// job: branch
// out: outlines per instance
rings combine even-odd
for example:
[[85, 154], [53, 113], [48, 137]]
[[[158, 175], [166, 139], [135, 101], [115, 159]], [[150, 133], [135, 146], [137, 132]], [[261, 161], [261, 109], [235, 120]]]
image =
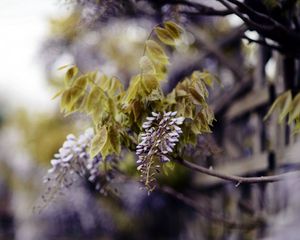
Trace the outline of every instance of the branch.
[[[264, 37], [271, 39], [276, 42], [281, 46], [281, 50], [274, 48], [279, 51], [285, 55], [289, 55], [298, 58], [300, 57], [300, 51], [299, 47], [300, 35], [298, 32], [288, 28], [270, 16], [256, 11], [251, 8], [243, 3], [239, 1], [235, 0], [216, 0], [224, 5], [227, 9], [232, 11], [245, 22], [248, 26], [250, 30], [255, 30]], [[257, 18], [265, 21], [267, 23], [258, 22], [254, 19], [258, 19]], [[238, 6], [237, 10], [235, 6]]]
[[204, 5], [199, 3], [186, 1], [182, 0], [173, 0], [169, 2], [164, 3], [167, 5], [182, 5], [194, 8], [198, 12], [182, 12], [180, 13], [191, 14], [195, 14], [211, 16], [226, 16], [232, 14], [233, 14], [232, 10], [227, 9], [223, 10], [218, 10], [214, 8], [207, 6]]
[[264, 39], [258, 40], [253, 39], [245, 35], [241, 38], [247, 39], [249, 43], [253, 43], [251, 42], [257, 43], [264, 46], [278, 51], [282, 53], [283, 53], [283, 49], [279, 46], [278, 46], [271, 44], [267, 43]]
[[243, 183], [249, 184], [260, 183], [268, 183], [281, 181], [285, 179], [290, 176], [299, 176], [300, 171], [289, 172], [287, 173], [269, 176], [253, 177], [243, 177], [232, 175], [227, 175], [214, 170], [203, 167], [193, 163], [180, 158], [179, 158], [175, 160], [184, 166], [192, 170], [202, 173], [215, 177], [225, 180], [233, 182], [237, 184], [237, 186]]
[[274, 30], [274, 26], [268, 26], [256, 23], [257, 22], [254, 22], [250, 19], [244, 16], [241, 12], [234, 8], [229, 4], [223, 0], [216, 0], [221, 3], [228, 9], [232, 11], [247, 24], [251, 27], [252, 27], [256, 30], [265, 31], [272, 31]]
[[202, 207], [201, 207], [192, 199], [183, 195], [182, 193], [177, 192], [171, 188], [169, 187], [163, 186], [165, 187], [160, 187], [159, 190], [170, 195], [183, 202], [183, 203], [197, 211], [199, 214], [210, 220], [211, 220], [216, 223], [224, 225], [224, 227], [237, 229], [250, 230], [260, 226], [264, 224], [264, 220], [261, 218], [257, 218], [248, 222], [244, 223], [237, 222], [232, 220], [229, 220], [223, 217], [219, 216], [214, 213], [212, 213], [209, 209]]
[[[218, 224], [222, 224], [225, 227], [233, 229], [237, 229], [250, 230], [260, 226], [265, 223], [264, 219], [260, 217], [258, 217], [255, 219], [246, 223], [242, 223], [231, 220], [226, 219], [223, 217], [217, 215], [217, 214], [210, 212], [212, 211], [206, 208], [207, 207], [202, 207], [192, 199], [177, 191], [167, 186], [157, 186], [156, 190], [169, 195], [177, 199], [186, 205], [192, 208], [199, 213], [199, 214], [207, 219], [212, 221]], [[132, 176], [128, 176], [123, 172], [119, 170], [118, 169], [119, 174], [118, 176], [119, 180], [123, 183], [132, 181], [136, 182], [137, 181], [136, 177]]]
[[247, 13], [248, 16], [250, 16], [250, 14], [255, 15], [255, 17], [259, 18], [272, 24], [284, 31], [288, 33], [289, 31], [289, 29], [288, 29], [283, 25], [282, 24], [271, 17], [267, 15], [256, 11], [242, 2], [235, 0], [226, 0], [234, 4], [246, 13]]

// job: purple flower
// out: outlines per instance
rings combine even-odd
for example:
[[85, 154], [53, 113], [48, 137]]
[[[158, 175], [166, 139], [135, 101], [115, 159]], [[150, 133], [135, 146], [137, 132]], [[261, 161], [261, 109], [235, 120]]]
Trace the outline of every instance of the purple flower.
[[183, 124], [184, 117], [176, 117], [177, 112], [165, 112], [164, 114], [152, 112], [152, 116], [146, 118], [146, 120], [141, 127], [146, 131], [140, 135], [140, 141], [136, 149], [136, 153], [138, 157], [137, 163], [138, 165], [137, 169], [141, 171], [142, 179], [144, 179], [145, 184], [147, 188], [151, 191], [154, 187], [152, 183], [155, 179], [151, 178], [154, 174], [149, 172], [153, 170], [158, 171], [159, 165], [153, 163], [157, 157], [161, 163], [170, 161], [168, 154], [173, 152], [174, 147], [179, 140], [179, 137], [182, 131], [179, 125]]

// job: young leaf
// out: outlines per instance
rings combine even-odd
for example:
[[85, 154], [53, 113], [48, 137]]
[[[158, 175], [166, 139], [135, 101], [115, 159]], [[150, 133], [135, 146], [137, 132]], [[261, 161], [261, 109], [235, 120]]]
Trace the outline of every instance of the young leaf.
[[140, 62], [139, 62], [141, 70], [143, 74], [156, 74], [156, 70], [154, 65], [152, 61], [147, 56], [143, 56], [140, 60]]
[[72, 98], [70, 89], [68, 89], [64, 91], [62, 95], [60, 106], [62, 111], [68, 111], [68, 109], [71, 109], [72, 105], [71, 105], [72, 103], [71, 102]]
[[61, 66], [56, 70], [62, 70], [70, 66], [70, 64], [66, 64], [66, 65]]
[[[281, 119], [285, 117], [288, 112], [287, 110], [289, 109], [289, 104], [284, 104], [286, 103], [290, 103], [291, 101], [291, 92], [289, 91], [287, 91], [285, 92], [276, 98], [276, 99], [273, 103], [268, 112], [265, 116], [264, 119], [265, 120], [270, 117], [270, 115], [274, 112], [276, 108], [282, 109], [281, 112]], [[286, 105], [285, 106], [285, 107], [282, 106]], [[289, 101], [286, 101], [287, 100]]]
[[88, 112], [92, 112], [93, 109], [96, 105], [97, 104], [102, 93], [101, 93], [100, 89], [97, 88], [99, 87], [94, 86], [91, 90], [87, 98], [86, 104], [86, 108]]
[[69, 86], [72, 79], [72, 78], [76, 76], [78, 72], [78, 68], [76, 66], [72, 66], [74, 67], [69, 68], [66, 73], [65, 75], [65, 79], [64, 80], [66, 86]]
[[[103, 126], [97, 133], [94, 137], [91, 144], [90, 155], [91, 158], [95, 157], [95, 156], [101, 152], [106, 143], [108, 139], [108, 135], [107, 130], [105, 126]], [[105, 158], [104, 155], [103, 158]]]
[[293, 129], [293, 132], [291, 133], [296, 134], [300, 132], [300, 116], [299, 116], [295, 118], [295, 125]]
[[79, 78], [75, 80], [74, 87], [81, 89], [83, 91], [86, 89], [88, 81], [88, 77], [86, 76], [80, 76]]
[[163, 49], [159, 44], [152, 40], [147, 40], [146, 43], [146, 51], [149, 56], [153, 61], [158, 62], [165, 64], [168, 64], [169, 62], [168, 58], [165, 53]]
[[136, 122], [138, 122], [142, 114], [143, 106], [141, 102], [139, 101], [135, 101], [131, 104], [131, 108], [133, 115], [135, 123]]
[[62, 90], [61, 90], [56, 93], [54, 93], [56, 94], [52, 96], [54, 97], [50, 98], [53, 100], [62, 94], [63, 94], [64, 90], [63, 88]]
[[295, 120], [299, 115], [300, 117], [300, 93], [298, 93], [294, 98], [291, 105], [290, 110], [288, 124], [291, 124], [293, 120]]
[[121, 149], [120, 136], [119, 132], [117, 127], [113, 126], [112, 125], [109, 129], [109, 135], [108, 133], [110, 144], [111, 144], [112, 152], [117, 153], [115, 154], [120, 154]]
[[139, 91], [140, 85], [140, 75], [136, 75], [138, 76], [134, 76], [131, 80], [129, 88], [127, 89], [127, 93], [125, 97], [125, 100], [123, 100], [127, 103], [129, 103], [134, 100], [137, 96]]
[[167, 162], [163, 164], [162, 165], [162, 169], [165, 175], [168, 176], [169, 174], [170, 173], [174, 170], [175, 164], [174, 162], [170, 161], [168, 162]]
[[290, 108], [292, 101], [292, 96], [290, 91], [289, 90], [285, 96], [284, 101], [282, 103], [282, 109], [279, 116], [279, 123], [282, 123], [285, 117], [286, 117], [290, 110]]
[[183, 29], [175, 23], [171, 21], [168, 21], [164, 23], [164, 26], [173, 37], [174, 38], [176, 39], [180, 38], [181, 34], [183, 33]]
[[154, 75], [146, 74], [141, 77], [142, 79], [142, 86], [146, 93], [147, 94], [148, 94], [159, 87], [159, 83], [158, 81]]
[[160, 27], [156, 27], [155, 30], [155, 32], [160, 41], [167, 45], [171, 45], [172, 46], [176, 45], [176, 40], [170, 33], [170, 32], [165, 29]]

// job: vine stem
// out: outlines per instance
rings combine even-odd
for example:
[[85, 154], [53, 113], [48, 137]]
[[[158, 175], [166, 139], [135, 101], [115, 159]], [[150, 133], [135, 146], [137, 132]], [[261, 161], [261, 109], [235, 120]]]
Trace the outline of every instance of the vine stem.
[[236, 183], [236, 186], [240, 186], [239, 185], [244, 183], [248, 184], [261, 183], [266, 183], [277, 182], [285, 179], [288, 177], [295, 176], [299, 176], [300, 171], [296, 171], [275, 175], [270, 176], [250, 177], [244, 177], [232, 175], [229, 175], [221, 173], [212, 169], [208, 169], [206, 168], [185, 160], [181, 158], [177, 158], [176, 161], [186, 167], [192, 170], [211, 176]]

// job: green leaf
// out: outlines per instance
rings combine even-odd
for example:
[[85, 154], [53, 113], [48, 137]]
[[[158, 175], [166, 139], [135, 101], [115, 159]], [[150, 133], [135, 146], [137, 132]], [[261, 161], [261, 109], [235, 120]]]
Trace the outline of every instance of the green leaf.
[[142, 108], [142, 103], [139, 101], [134, 101], [131, 105], [132, 110], [134, 118], [134, 121], [137, 122], [139, 121], [142, 114], [143, 106]]
[[[83, 96], [83, 92], [82, 89], [75, 86], [64, 91], [62, 96], [61, 103], [61, 109], [65, 111], [66, 113], [75, 111], [74, 110], [74, 106], [79, 99], [80, 98]], [[75, 106], [78, 106], [79, 102], [78, 104]]]
[[65, 89], [63, 89], [59, 91], [53, 95], [51, 99], [53, 100], [59, 96], [63, 94], [64, 90]]
[[74, 113], [74, 112], [82, 110], [84, 107], [85, 102], [86, 98], [84, 95], [80, 97], [72, 104], [72, 105], [70, 109], [69, 109], [67, 114], [65, 115], [68, 115]]
[[164, 173], [164, 174], [168, 176], [169, 174], [170, 173], [174, 170], [175, 164], [174, 162], [170, 161], [168, 162], [167, 162], [163, 164], [162, 165], [162, 169]]
[[139, 62], [141, 70], [143, 74], [156, 74], [156, 70], [154, 65], [152, 61], [150, 60], [148, 56], [143, 56], [140, 60]]
[[299, 118], [300, 112], [300, 93], [298, 93], [294, 98], [290, 107], [289, 117], [288, 124], [291, 124], [293, 120], [294, 121], [298, 116]]
[[70, 66], [72, 64], [67, 64], [65, 65], [61, 66], [56, 70], [62, 70]]
[[210, 130], [209, 123], [210, 119], [208, 119], [205, 112], [201, 111], [196, 115], [196, 116], [191, 125], [191, 129], [193, 133], [197, 134], [206, 133], [211, 133], [211, 128]]
[[64, 81], [66, 86], [69, 86], [71, 82], [72, 79], [74, 79], [72, 78], [76, 76], [78, 72], [78, 68], [76, 66], [72, 66], [74, 67], [69, 68], [66, 73], [65, 76], [65, 77]]
[[[94, 137], [91, 144], [90, 155], [91, 158], [95, 157], [95, 156], [101, 152], [107, 142], [108, 138], [108, 135], [107, 130], [105, 126], [102, 126]], [[107, 156], [103, 156], [104, 159]]]
[[166, 65], [158, 62], [153, 62], [153, 64], [155, 68], [156, 74], [155, 74], [158, 80], [164, 80], [167, 74], [167, 70]]
[[171, 21], [166, 21], [164, 24], [165, 29], [171, 34], [174, 39], [176, 39], [180, 38], [181, 34], [183, 33], [183, 29], [178, 25], [175, 23]]
[[171, 45], [172, 46], [176, 45], [176, 41], [175, 41], [176, 39], [172, 36], [170, 32], [165, 29], [160, 27], [156, 27], [155, 30], [155, 32], [160, 41], [167, 45]]
[[82, 76], [81, 76], [74, 81], [74, 87], [76, 87], [82, 90], [83, 92], [86, 89], [88, 81], [88, 76], [84, 76], [86, 75]]
[[88, 112], [91, 112], [99, 100], [99, 98], [101, 93], [99, 89], [95, 86], [91, 89], [91, 90], [87, 98], [86, 104], [86, 108]]
[[207, 88], [205, 84], [202, 80], [199, 79], [195, 80], [197, 79], [192, 79], [191, 86], [190, 88], [194, 89], [203, 99], [206, 99], [208, 96], [208, 92]]
[[281, 120], [288, 114], [289, 106], [291, 102], [291, 92], [289, 91], [287, 91], [285, 92], [276, 98], [276, 100], [275, 100], [267, 113], [264, 118], [264, 122], [267, 118], [269, 118], [272, 113], [277, 109], [282, 109], [281, 111], [280, 118]]
[[212, 125], [212, 124], [215, 119], [214, 113], [211, 108], [209, 108], [208, 106], [203, 108], [202, 109], [201, 111], [204, 117], [205, 118], [208, 125]]
[[[115, 126], [111, 126], [109, 129], [109, 139], [112, 152], [117, 153], [115, 154], [120, 154], [121, 148], [120, 138], [120, 134], [117, 127]], [[110, 152], [106, 153], [109, 154], [109, 153]], [[105, 152], [104, 154], [106, 154]]]
[[200, 93], [194, 89], [196, 88], [191, 88], [189, 89], [190, 95], [190, 97], [193, 103], [197, 105], [205, 104], [205, 99], [202, 94], [198, 94]]
[[72, 97], [70, 89], [68, 89], [64, 91], [62, 95], [60, 106], [62, 111], [66, 110], [67, 112], [70, 108], [71, 110], [72, 104]]
[[167, 95], [166, 99], [165, 99], [168, 105], [171, 105], [176, 104], [177, 100], [176, 102], [176, 93], [174, 88], [173, 91]]
[[169, 62], [168, 58], [165, 53], [163, 49], [159, 44], [152, 40], [147, 40], [146, 43], [146, 51], [152, 61], [154, 61], [159, 62], [163, 64], [168, 64]]
[[138, 76], [134, 76], [131, 80], [129, 88], [128, 87], [127, 93], [125, 97], [125, 102], [128, 103], [132, 102], [137, 96], [139, 91], [140, 85], [140, 75], [136, 75]]
[[282, 105], [282, 109], [279, 116], [279, 123], [282, 123], [284, 119], [288, 114], [290, 110], [290, 108], [292, 101], [292, 95], [290, 91], [289, 90], [285, 97]]
[[159, 87], [159, 83], [156, 77], [153, 75], [148, 74], [144, 74], [141, 78], [142, 86], [146, 93], [147, 94], [148, 94]]
[[300, 116], [299, 116], [295, 118], [295, 125], [293, 129], [293, 132], [291, 133], [296, 134], [298, 134], [300, 131]]

